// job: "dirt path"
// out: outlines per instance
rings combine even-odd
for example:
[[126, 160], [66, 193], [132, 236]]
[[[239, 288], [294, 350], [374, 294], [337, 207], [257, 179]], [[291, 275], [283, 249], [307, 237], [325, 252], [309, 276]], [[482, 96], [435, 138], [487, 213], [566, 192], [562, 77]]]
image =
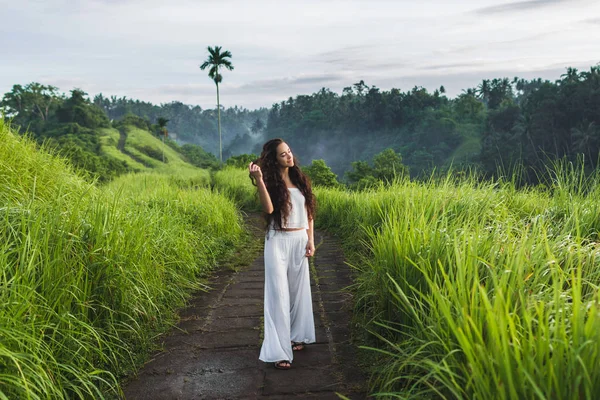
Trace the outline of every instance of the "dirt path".
[[125, 146], [127, 139], [127, 133], [124, 127], [120, 127], [118, 130], [120, 134], [120, 137], [117, 145], [117, 149], [126, 155], [130, 157], [135, 161], [143, 165], [148, 168], [153, 168], [153, 165], [150, 164], [143, 159], [137, 156], [126, 149]]
[[[198, 294], [187, 308], [180, 313], [181, 319], [178, 328], [163, 338], [164, 351], [157, 354], [139, 372], [137, 378], [130, 381], [124, 388], [126, 399], [270, 399], [275, 400], [287, 398], [310, 399], [339, 399], [338, 392], [352, 399], [365, 399], [365, 378], [356, 365], [353, 348], [349, 341], [352, 298], [342, 289], [350, 284], [349, 267], [343, 263], [343, 255], [337, 239], [317, 230], [315, 234], [317, 250], [311, 266], [311, 285], [317, 342], [295, 353], [291, 370], [276, 370], [272, 364], [258, 360], [262, 337], [264, 274], [262, 253], [249, 265], [236, 272], [230, 271], [218, 273], [211, 280], [212, 291]], [[261, 231], [253, 230], [260, 237]]]

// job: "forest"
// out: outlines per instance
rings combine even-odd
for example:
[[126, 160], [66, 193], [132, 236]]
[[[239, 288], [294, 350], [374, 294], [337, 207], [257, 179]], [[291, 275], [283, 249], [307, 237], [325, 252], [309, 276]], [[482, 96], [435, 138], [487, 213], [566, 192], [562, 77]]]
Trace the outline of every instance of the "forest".
[[[214, 154], [218, 154], [218, 137], [215, 141], [215, 134], [217, 130], [216, 109], [203, 109], [199, 106], [186, 105], [178, 101], [162, 104], [158, 106], [148, 102], [113, 96], [106, 97], [101, 94], [94, 96], [93, 103], [104, 110], [110, 120], [119, 120], [128, 114], [133, 114], [151, 121], [156, 121], [161, 117], [169, 120], [169, 130], [175, 134], [179, 142], [199, 145], [204, 149]], [[251, 143], [256, 140], [256, 135], [262, 132], [268, 109], [248, 110], [242, 107], [235, 106], [227, 109], [222, 109], [222, 124], [223, 140], [226, 146], [223, 155], [228, 156], [238, 154], [246, 148], [240, 146], [244, 143]]]
[[[526, 182], [537, 183], [545, 168], [557, 159], [583, 159], [587, 170], [597, 167], [600, 139], [600, 64], [582, 72], [570, 67], [556, 80], [509, 78], [486, 79], [474, 87], [465, 89], [456, 98], [449, 98], [443, 86], [431, 92], [418, 86], [406, 91], [398, 89], [383, 90], [362, 81], [344, 88], [341, 95], [326, 88], [310, 95], [298, 95], [266, 108], [251, 111], [237, 106], [222, 110], [224, 153], [225, 159], [235, 156], [259, 154], [261, 144], [269, 138], [281, 137], [288, 141], [303, 165], [308, 166], [315, 160], [323, 160], [341, 182], [354, 183], [379, 153], [387, 149], [393, 150], [402, 169], [413, 178], [427, 178], [435, 171], [470, 169], [488, 177], [501, 173], [511, 174], [517, 166]], [[57, 88], [33, 82], [26, 85], [16, 85], [3, 96], [0, 106], [13, 125], [29, 132], [40, 141], [46, 140], [67, 151], [74, 163], [107, 179], [125, 172], [127, 168], [101, 154], [95, 130], [117, 125], [126, 118], [140, 127], [160, 134], [159, 117], [168, 121], [169, 143], [197, 160], [197, 166], [219, 168], [212, 154], [219, 154], [215, 111], [177, 102], [155, 105], [143, 101], [98, 94], [91, 101], [81, 89], [72, 89], [70, 97], [60, 93]]]
[[420, 86], [404, 92], [398, 89], [383, 91], [361, 81], [344, 89], [341, 96], [325, 88], [309, 96], [298, 96], [274, 105], [269, 111], [265, 137], [285, 137], [297, 153], [304, 156], [306, 165], [313, 159], [324, 159], [339, 176], [350, 169], [352, 162], [371, 160], [373, 156], [390, 147], [400, 154], [412, 177], [428, 176], [433, 169], [444, 170], [451, 165], [455, 168], [475, 167], [484, 174], [495, 174], [499, 167], [509, 172], [516, 164], [527, 168], [529, 180], [535, 180], [535, 171], [542, 171], [549, 162], [558, 158], [576, 159], [578, 154], [584, 154], [587, 168], [592, 169], [597, 165], [600, 140], [600, 66], [592, 66], [587, 72], [569, 68], [557, 81], [500, 78], [485, 80], [475, 87], [466, 89], [453, 100], [447, 97], [443, 86], [431, 93]]

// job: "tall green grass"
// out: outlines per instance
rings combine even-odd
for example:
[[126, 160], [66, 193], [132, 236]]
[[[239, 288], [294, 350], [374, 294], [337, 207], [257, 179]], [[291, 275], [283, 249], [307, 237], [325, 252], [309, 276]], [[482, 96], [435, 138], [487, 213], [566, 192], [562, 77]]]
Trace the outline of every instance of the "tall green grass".
[[213, 177], [214, 183], [214, 188], [236, 202], [240, 208], [250, 211], [257, 211], [261, 210], [260, 202], [257, 193], [257, 188], [252, 185], [247, 168], [246, 170], [232, 167], [227, 167], [216, 172]]
[[321, 189], [318, 194], [320, 212], [317, 221], [340, 234], [362, 254], [356, 286], [356, 308], [366, 329], [376, 338], [368, 347], [380, 352], [383, 357], [372, 380], [373, 391], [382, 398], [511, 399], [569, 399], [593, 398], [600, 390], [600, 324], [598, 304], [599, 265], [597, 236], [600, 230], [598, 176], [583, 178], [582, 171], [565, 164], [556, 166], [545, 189], [516, 189], [511, 182], [478, 182], [473, 179], [455, 181], [451, 177], [426, 183], [400, 182], [386, 190], [358, 193]]
[[[197, 173], [199, 170], [184, 160], [181, 154], [166, 144], [163, 144], [161, 140], [153, 135], [149, 132], [132, 126], [126, 126], [127, 138], [125, 145], [126, 150], [148, 165], [156, 172], [160, 172], [174, 175], [184, 172]], [[143, 148], [151, 148], [157, 155], [164, 153], [166, 162], [163, 163], [161, 157], [155, 158], [151, 157], [144, 153]]]
[[134, 370], [152, 347], [153, 339], [174, 321], [176, 309], [182, 306], [192, 290], [205, 288], [202, 278], [215, 264], [217, 259], [237, 243], [242, 232], [242, 222], [234, 204], [224, 197], [199, 186], [206, 182], [206, 173], [201, 171], [195, 178], [190, 171], [183, 176], [176, 177], [153, 174], [122, 176], [103, 189], [92, 185], [77, 176], [65, 161], [38, 150], [33, 142], [14, 135], [4, 123], [0, 124], [0, 399], [97, 398], [120, 396], [119, 377]]

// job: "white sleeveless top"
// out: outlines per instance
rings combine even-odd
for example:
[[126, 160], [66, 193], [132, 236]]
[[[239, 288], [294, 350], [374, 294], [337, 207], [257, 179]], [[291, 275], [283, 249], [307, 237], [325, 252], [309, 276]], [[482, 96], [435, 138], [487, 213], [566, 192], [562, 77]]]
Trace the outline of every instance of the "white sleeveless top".
[[287, 225], [283, 228], [302, 228], [309, 229], [307, 212], [305, 205], [305, 198], [300, 189], [296, 188], [288, 188], [290, 195], [291, 205], [290, 214], [287, 219]]
[[[287, 219], [287, 223], [281, 228], [285, 229], [300, 228], [309, 229], [308, 218], [307, 211], [305, 205], [305, 198], [300, 189], [296, 188], [288, 188], [291, 204], [290, 213]], [[271, 229], [274, 229], [274, 222], [272, 222]]]

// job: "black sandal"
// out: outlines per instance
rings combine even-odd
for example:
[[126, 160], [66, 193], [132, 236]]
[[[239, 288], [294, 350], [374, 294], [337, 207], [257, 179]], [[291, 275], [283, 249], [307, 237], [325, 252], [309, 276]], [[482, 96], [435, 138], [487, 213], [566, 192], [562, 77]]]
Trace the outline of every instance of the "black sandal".
[[[287, 370], [291, 368], [291, 364], [290, 361], [285, 360], [281, 360], [274, 363], [274, 367], [277, 369]], [[287, 366], [285, 365], [286, 363], [287, 365]]]

